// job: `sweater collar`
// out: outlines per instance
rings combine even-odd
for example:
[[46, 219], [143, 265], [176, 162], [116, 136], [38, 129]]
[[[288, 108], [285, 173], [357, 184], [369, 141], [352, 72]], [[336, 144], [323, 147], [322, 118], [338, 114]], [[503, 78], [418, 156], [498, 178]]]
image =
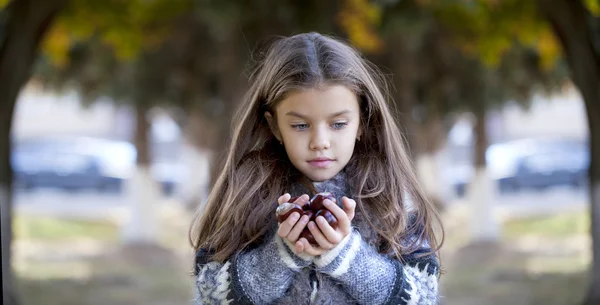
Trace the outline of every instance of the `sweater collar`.
[[341, 171], [335, 175], [335, 176], [328, 180], [320, 182], [313, 182], [315, 189], [319, 192], [328, 192], [341, 196], [345, 195], [348, 191], [348, 186], [346, 182], [346, 173], [343, 171]]
[[[345, 170], [342, 170], [329, 180], [318, 182], [313, 182], [314, 187], [318, 193], [325, 192], [329, 192], [335, 195], [336, 199], [341, 203], [341, 197], [346, 196], [351, 197], [350, 190], [347, 182]], [[303, 194], [307, 194], [312, 197], [314, 195], [307, 188], [297, 182], [292, 185], [291, 194], [293, 196], [299, 196]]]

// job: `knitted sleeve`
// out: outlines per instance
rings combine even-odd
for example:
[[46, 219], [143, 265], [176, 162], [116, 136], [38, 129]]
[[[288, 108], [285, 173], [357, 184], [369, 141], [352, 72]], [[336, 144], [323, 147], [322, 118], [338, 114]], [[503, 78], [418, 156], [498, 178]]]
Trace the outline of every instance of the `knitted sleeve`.
[[297, 272], [311, 264], [312, 260], [308, 257], [295, 255], [281, 237], [275, 234], [269, 241], [259, 247], [245, 252], [239, 253], [224, 263], [220, 263], [208, 260], [211, 251], [201, 250], [197, 252], [195, 270], [197, 291], [195, 304], [199, 305], [218, 304], [268, 304], [284, 296]]
[[431, 250], [426, 242], [419, 250], [403, 257], [403, 263], [388, 256], [377, 252], [374, 247], [365, 242], [358, 231], [354, 230], [335, 248], [314, 260], [317, 271], [328, 275], [340, 283], [344, 290], [360, 304], [376, 304], [431, 305], [438, 304], [438, 273], [439, 265], [436, 256], [432, 254], [422, 256]]

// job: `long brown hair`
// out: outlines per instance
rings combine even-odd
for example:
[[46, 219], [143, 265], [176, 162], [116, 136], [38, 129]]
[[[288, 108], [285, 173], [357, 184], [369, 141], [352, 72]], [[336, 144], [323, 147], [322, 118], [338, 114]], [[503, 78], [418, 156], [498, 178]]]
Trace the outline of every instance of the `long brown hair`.
[[[235, 126], [225, 165], [210, 193], [206, 206], [198, 209], [190, 231], [190, 242], [195, 249], [208, 248], [213, 254], [211, 260], [223, 262], [236, 252], [261, 242], [268, 230], [276, 226], [274, 214], [277, 198], [289, 190], [291, 184], [303, 179], [288, 159], [285, 150], [272, 135], [264, 115], [265, 111], [273, 111], [278, 103], [293, 91], [337, 84], [346, 86], [358, 96], [361, 115], [361, 141], [357, 142], [353, 156], [346, 168], [348, 182], [353, 188], [357, 207], [369, 224], [380, 236], [382, 252], [392, 252], [398, 257], [417, 248], [424, 241], [428, 242], [436, 253], [444, 239], [437, 239], [437, 233], [443, 233], [440, 218], [433, 204], [425, 197], [416, 177], [401, 134], [388, 105], [386, 83], [377, 69], [365, 60], [351, 47], [333, 38], [315, 33], [309, 33], [283, 38], [275, 42], [250, 76], [251, 85], [235, 118]], [[408, 223], [404, 194], [410, 195], [415, 211], [414, 222]], [[400, 241], [413, 234], [419, 235], [415, 242], [408, 246]]]

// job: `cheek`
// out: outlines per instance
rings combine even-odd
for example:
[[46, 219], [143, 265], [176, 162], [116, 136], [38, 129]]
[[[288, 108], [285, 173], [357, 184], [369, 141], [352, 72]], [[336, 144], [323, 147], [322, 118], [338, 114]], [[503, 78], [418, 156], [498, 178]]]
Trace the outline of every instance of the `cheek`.
[[353, 128], [348, 130], [347, 132], [348, 133], [344, 135], [344, 139], [347, 139], [348, 143], [355, 143], [359, 134], [358, 135], [359, 129], [359, 127], [357, 126], [353, 126]]
[[303, 140], [300, 136], [297, 135], [293, 136], [295, 135], [290, 136], [289, 134], [282, 135], [284, 140], [283, 143], [284, 143], [286, 152], [289, 158], [291, 159], [296, 156], [297, 156], [301, 153], [304, 141]]
[[357, 127], [353, 130], [349, 130], [347, 134], [343, 137], [344, 141], [344, 145], [346, 149], [352, 149], [355, 147], [357, 139], [358, 133], [357, 134], [358, 129]]

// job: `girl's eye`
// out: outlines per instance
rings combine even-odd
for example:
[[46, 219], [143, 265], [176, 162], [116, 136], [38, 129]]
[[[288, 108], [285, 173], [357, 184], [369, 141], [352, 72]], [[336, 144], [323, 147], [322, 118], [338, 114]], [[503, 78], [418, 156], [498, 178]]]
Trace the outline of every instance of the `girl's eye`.
[[337, 130], [341, 129], [347, 126], [349, 124], [345, 122], [337, 122], [332, 124], [332, 127]]
[[308, 124], [293, 124], [295, 125], [291, 125], [292, 129], [294, 129], [300, 131], [306, 130], [308, 128]]

